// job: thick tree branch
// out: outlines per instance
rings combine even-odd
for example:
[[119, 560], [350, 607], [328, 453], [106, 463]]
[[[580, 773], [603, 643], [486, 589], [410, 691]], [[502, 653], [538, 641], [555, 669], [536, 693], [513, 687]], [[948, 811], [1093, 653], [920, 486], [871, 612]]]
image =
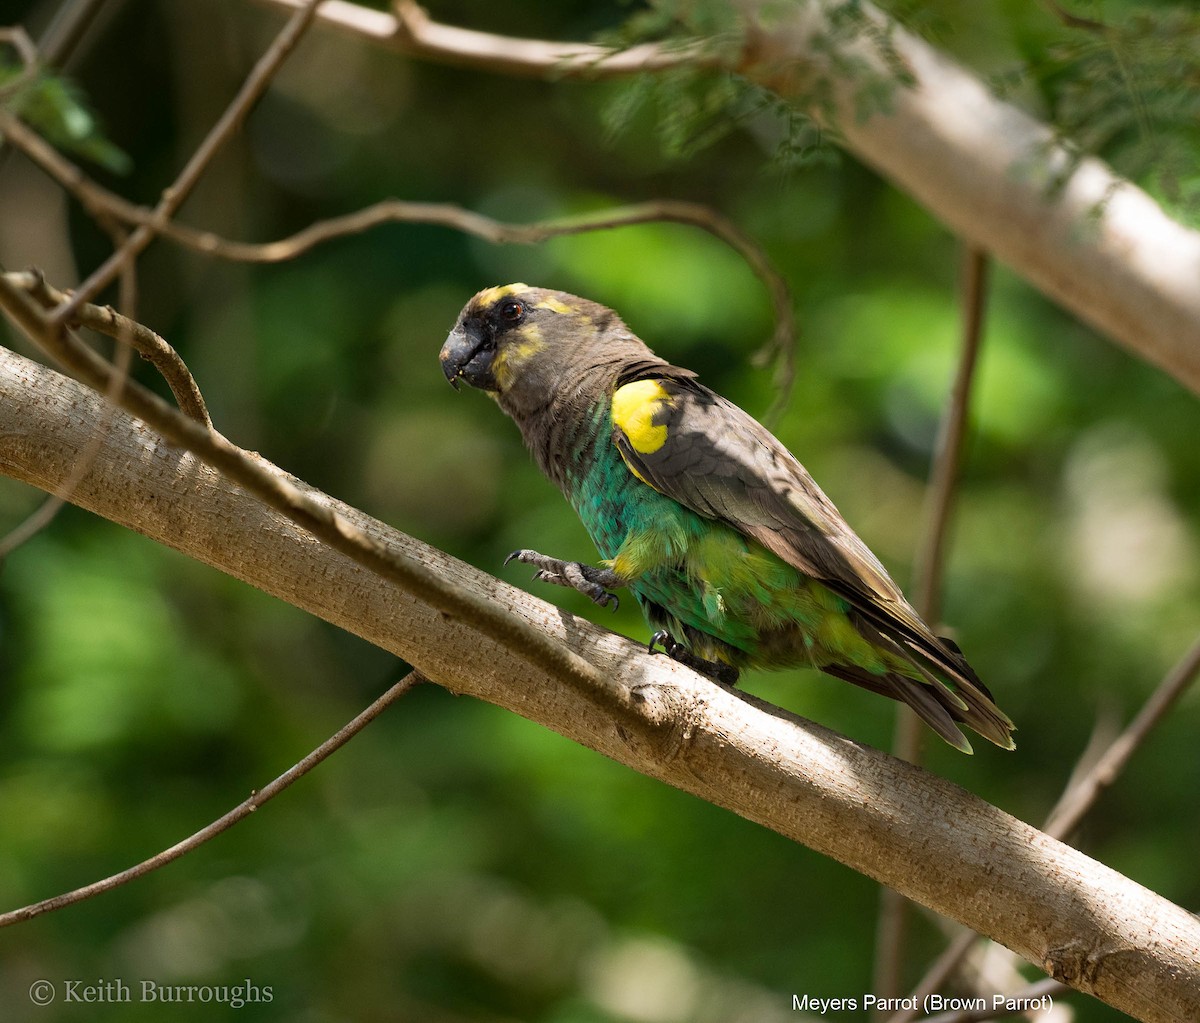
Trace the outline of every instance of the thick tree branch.
[[[125, 412], [116, 410], [92, 470], [70, 495], [74, 502], [278, 596], [395, 653], [440, 684], [510, 709], [634, 768], [778, 831], [895, 888], [913, 900], [987, 934], [1067, 983], [1151, 1023], [1200, 1017], [1200, 922], [1169, 902], [936, 776], [740, 694], [722, 689], [677, 665], [399, 533], [271, 468], [283, 481], [370, 538], [375, 546], [424, 565], [428, 573], [522, 621], [597, 670], [582, 677], [520, 651], [520, 634], [486, 634], [468, 614], [444, 610], [329, 546]], [[83, 386], [9, 352], [0, 355], [0, 472], [53, 492], [70, 473], [76, 452], [91, 439], [103, 399]], [[938, 848], [938, 871], [927, 869], [929, 847]]]
[[[911, 75], [912, 85], [894, 84], [886, 108], [863, 115], [864, 76], [894, 78], [876, 43], [861, 37], [846, 44], [830, 26], [825, 0], [809, 0], [788, 17], [771, 17], [769, 29], [760, 27], [759, 14], [780, 8], [769, 0], [740, 0], [750, 30], [744, 50], [725, 66], [824, 117], [832, 113], [847, 147], [979, 249], [995, 255], [1075, 315], [1196, 391], [1200, 390], [1200, 236], [1171, 219], [1152, 198], [1095, 158], [1083, 158], [1059, 139], [1053, 129], [992, 95], [978, 79], [867, 3], [856, 5]], [[624, 51], [626, 55], [581, 44], [553, 43], [471, 32], [469, 43], [452, 28], [423, 20], [417, 32], [395, 17], [334, 0], [321, 7], [320, 19], [414, 56], [510, 74], [568, 77], [614, 77], [713, 58], [680, 49]], [[294, 8], [301, 0], [261, 0], [277, 7]]]
[[[889, 74], [869, 42], [856, 41], [832, 62], [814, 44], [830, 31], [822, 3], [812, 2], [800, 14], [757, 35], [755, 51], [741, 72], [785, 95], [804, 96], [806, 84], [819, 75], [832, 90], [837, 123], [849, 149], [929, 209], [957, 234], [996, 256], [1079, 317], [1198, 392], [1200, 384], [1200, 234], [1172, 220], [1152, 198], [1093, 157], [1084, 157], [1061, 143], [1054, 130], [992, 95], [977, 78], [866, 3], [861, 5], [913, 77], [913, 86], [893, 88], [887, 109], [860, 116], [861, 77], [845, 70], [849, 56], [873, 65], [879, 74]], [[742, 0], [752, 21], [767, 4], [762, 0]]]

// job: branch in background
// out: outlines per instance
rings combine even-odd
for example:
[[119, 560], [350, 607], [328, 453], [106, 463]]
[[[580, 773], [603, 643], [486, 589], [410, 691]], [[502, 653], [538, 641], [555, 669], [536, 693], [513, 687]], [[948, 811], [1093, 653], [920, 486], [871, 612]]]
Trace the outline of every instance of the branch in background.
[[[830, 105], [846, 147], [927, 208], [958, 235], [1010, 265], [1034, 285], [1083, 320], [1196, 391], [1200, 391], [1200, 293], [1200, 234], [1171, 219], [1151, 197], [1094, 158], [1082, 158], [1059, 140], [1055, 130], [995, 97], [980, 81], [867, 2], [854, 4], [911, 79], [911, 86], [895, 85], [885, 108], [865, 114], [860, 104], [863, 73], [895, 79], [871, 40], [843, 42], [829, 21], [827, 0], [812, 0], [783, 15], [774, 0], [739, 0], [748, 27], [748, 43], [729, 69], [824, 118]], [[529, 56], [532, 41], [472, 31], [470, 47], [447, 26], [439, 26], [439, 46], [414, 50], [398, 30], [396, 19], [331, 0], [322, 8], [327, 22], [414, 56], [507, 73], [543, 76], [611, 77], [644, 72], [653, 51], [638, 54], [642, 62], [621, 66], [585, 45], [571, 58], [571, 44], [555, 44], [557, 64]], [[805, 94], [804, 85], [821, 81], [820, 103]], [[293, 7], [299, 0], [258, 0], [276, 7]], [[656, 58], [680, 60], [679, 51], [660, 51]], [[436, 23], [427, 23], [422, 31], [428, 39]]]
[[317, 222], [286, 238], [264, 243], [234, 241], [172, 221], [160, 221], [153, 210], [131, 203], [94, 182], [80, 169], [14, 116], [0, 109], [0, 134], [75, 197], [92, 216], [116, 217], [127, 224], [151, 227], [161, 236], [201, 253], [233, 261], [273, 263], [291, 260], [327, 241], [364, 232], [386, 223], [430, 224], [451, 228], [496, 244], [536, 244], [557, 237], [592, 231], [661, 222], [673, 222], [702, 229], [733, 249], [765, 286], [772, 305], [775, 329], [756, 359], [776, 362], [776, 397], [768, 420], [785, 406], [795, 375], [795, 325], [793, 303], [788, 284], [761, 246], [724, 215], [703, 204], [666, 200], [654, 201], [526, 224], [506, 223], [453, 205], [388, 199], [356, 211]]
[[[914, 562], [914, 605], [922, 618], [936, 629], [939, 621], [947, 536], [965, 440], [972, 387], [982, 340], [986, 300], [987, 254], [969, 246], [964, 250], [962, 284], [962, 339], [960, 360], [939, 430], [927, 491], [923, 533]], [[895, 891], [886, 888], [881, 891], [875, 950], [876, 960], [872, 990], [884, 999], [900, 995], [909, 903]], [[897, 706], [893, 754], [914, 763], [920, 763], [922, 726], [916, 715], [905, 706]], [[877, 1013], [877, 1018], [886, 1018], [887, 1012]]]
[[983, 326], [986, 312], [988, 255], [980, 249], [968, 246], [963, 251], [962, 292], [962, 333], [961, 352], [949, 399], [939, 429], [927, 493], [923, 533], [914, 564], [915, 587], [914, 604], [923, 619], [934, 626], [940, 621], [945, 555], [956, 487], [963, 457], [969, 416], [970, 398], [983, 336]]
[[1103, 792], [1112, 785], [1127, 765], [1131, 757], [1194, 681], [1200, 671], [1200, 637], [1192, 647], [1159, 684], [1132, 721], [1084, 775], [1067, 789], [1051, 812], [1043, 829], [1048, 833], [1064, 840], [1072, 835]]
[[[154, 331], [111, 308], [85, 303], [76, 309], [71, 326], [84, 326], [113, 338], [130, 347], [156, 368], [170, 388], [183, 414], [206, 426], [212, 425], [203, 396], [197, 383], [178, 352]], [[38, 271], [6, 274], [7, 281], [28, 292], [47, 312], [68, 301], [69, 296], [49, 285]]]
[[0, 28], [0, 46], [10, 46], [16, 54], [22, 69], [11, 79], [0, 86], [0, 104], [12, 96], [34, 79], [37, 73], [37, 51], [28, 35], [21, 26]]
[[[1162, 680], [1127, 727], [1081, 777], [1068, 786], [1048, 816], [1043, 829], [1047, 835], [1066, 841], [1095, 805], [1100, 795], [1115, 782], [1135, 752], [1200, 674], [1200, 637]], [[923, 1004], [926, 996], [940, 990], [954, 973], [980, 938], [974, 931], [964, 931], [957, 936], [938, 957], [913, 990], [911, 998], [918, 1005]], [[889, 1019], [889, 1023], [911, 1023], [917, 1016], [916, 1012], [902, 1011]]]
[[[756, 821], [897, 889], [913, 900], [984, 933], [1061, 979], [1151, 1023], [1200, 1017], [1200, 920], [1106, 867], [1005, 814], [944, 779], [709, 681], [662, 657], [467, 566], [307, 487], [259, 459], [258, 469], [302, 495], [299, 507], [318, 507], [345, 532], [362, 535], [369, 550], [394, 553], [399, 564], [417, 565], [442, 586], [410, 585], [404, 573], [377, 570], [387, 559], [352, 558], [344, 546], [316, 542], [303, 517], [275, 511], [229, 474], [223, 449], [194, 445], [223, 470], [216, 471], [118, 409], [93, 472], [78, 486], [72, 501], [239, 578], [393, 652], [439, 684], [505, 707], [646, 774]], [[82, 439], [90, 437], [103, 400], [83, 386], [19, 357], [0, 352], [0, 472], [53, 491], [66, 474]], [[592, 669], [587, 681], [529, 652], [529, 633]], [[168, 409], [182, 424], [179, 440], [211, 436], [199, 425]], [[938, 848], [938, 871], [926, 867], [930, 844]], [[497, 629], [497, 616], [525, 628]]]
[[66, 0], [56, 10], [50, 23], [38, 41], [38, 51], [46, 64], [58, 67], [64, 66], [76, 52], [77, 47], [95, 25], [102, 14], [112, 14], [115, 5], [109, 4], [109, 11], [104, 11], [106, 0]]
[[[678, 67], [717, 66], [717, 60], [700, 45], [666, 46], [651, 43], [621, 49], [576, 42], [567, 43], [501, 36], [434, 22], [422, 8], [411, 0], [397, 0], [392, 14], [341, 0], [326, 0], [316, 14], [320, 25], [368, 39], [381, 46], [407, 56], [516, 77], [576, 79], [620, 78], [639, 73], [663, 71]], [[304, 0], [259, 0], [267, 6], [289, 9], [298, 8]]]
[[422, 682], [429, 681], [415, 671], [410, 672], [341, 729], [288, 770], [261, 789], [253, 791], [249, 797], [232, 810], [182, 841], [128, 869], [88, 885], [39, 902], [0, 914], [0, 928], [13, 925], [105, 893], [150, 873], [178, 859], [231, 827], [264, 805], [344, 745], [389, 706]]
[[68, 301], [52, 314], [54, 325], [61, 326], [72, 320], [79, 306], [93, 298], [145, 249], [158, 233], [162, 223], [168, 221], [179, 208], [203, 175], [212, 160], [232, 134], [238, 129], [287, 57], [297, 44], [312, 21], [321, 0], [305, 0], [254, 67], [238, 93], [189, 160], [174, 183], [165, 189], [149, 223], [139, 226], [113, 254], [83, 282]]

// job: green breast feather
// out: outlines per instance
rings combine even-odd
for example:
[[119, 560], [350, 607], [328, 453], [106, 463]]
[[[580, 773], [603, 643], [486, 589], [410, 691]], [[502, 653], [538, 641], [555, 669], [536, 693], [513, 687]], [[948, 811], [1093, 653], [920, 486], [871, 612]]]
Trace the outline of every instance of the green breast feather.
[[[570, 499], [602, 557], [626, 579], [654, 625], [679, 633], [699, 633], [700, 654], [741, 666], [779, 667], [798, 664], [852, 663], [879, 675], [893, 667], [850, 625], [847, 602], [725, 523], [703, 517], [642, 482], [628, 468], [612, 441], [612, 422], [606, 408], [594, 413], [595, 443], [569, 474]], [[652, 609], [665, 611], [666, 621], [653, 620]]]

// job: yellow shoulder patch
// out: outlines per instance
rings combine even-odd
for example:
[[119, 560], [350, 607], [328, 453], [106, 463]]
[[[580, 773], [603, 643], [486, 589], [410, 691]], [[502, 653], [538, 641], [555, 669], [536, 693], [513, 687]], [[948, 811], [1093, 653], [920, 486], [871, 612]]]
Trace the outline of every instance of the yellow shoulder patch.
[[633, 449], [641, 454], [651, 454], [659, 450], [666, 441], [668, 432], [667, 425], [654, 422], [655, 416], [670, 404], [670, 397], [659, 381], [651, 380], [640, 380], [625, 385], [615, 390], [612, 401], [612, 420], [614, 425], [623, 432]]

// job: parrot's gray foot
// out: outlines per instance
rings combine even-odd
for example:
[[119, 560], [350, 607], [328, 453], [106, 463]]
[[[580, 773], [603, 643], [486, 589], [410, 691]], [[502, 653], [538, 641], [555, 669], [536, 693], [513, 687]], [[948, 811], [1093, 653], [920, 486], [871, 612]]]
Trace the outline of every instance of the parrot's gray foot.
[[664, 652], [674, 660], [724, 685], [731, 687], [736, 686], [740, 672], [736, 667], [719, 661], [708, 660], [695, 655], [686, 647], [678, 642], [665, 630], [660, 630], [652, 636], [648, 646], [648, 652], [655, 653], [656, 647], [661, 646]]
[[504, 563], [516, 560], [533, 566], [537, 569], [532, 580], [573, 588], [582, 593], [601, 607], [611, 606], [614, 611], [619, 607], [619, 599], [609, 588], [618, 588], [626, 584], [625, 580], [611, 569], [606, 569], [553, 558], [528, 549], [520, 549], [509, 554]]

